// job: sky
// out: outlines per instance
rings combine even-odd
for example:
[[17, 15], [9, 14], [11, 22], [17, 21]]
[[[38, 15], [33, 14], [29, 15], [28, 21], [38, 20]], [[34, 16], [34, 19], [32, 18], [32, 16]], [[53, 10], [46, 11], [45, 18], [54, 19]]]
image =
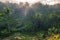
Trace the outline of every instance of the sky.
[[22, 3], [28, 2], [29, 4], [33, 4], [37, 2], [41, 2], [43, 4], [55, 5], [54, 4], [60, 3], [60, 0], [0, 0], [0, 1], [4, 2], [8, 1], [13, 3], [17, 3], [24, 2]]

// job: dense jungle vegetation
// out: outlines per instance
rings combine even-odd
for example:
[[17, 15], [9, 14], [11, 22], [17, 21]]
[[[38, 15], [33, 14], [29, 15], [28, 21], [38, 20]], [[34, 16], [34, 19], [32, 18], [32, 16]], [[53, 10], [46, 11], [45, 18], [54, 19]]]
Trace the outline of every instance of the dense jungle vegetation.
[[26, 1], [26, 3], [24, 6], [23, 3], [19, 3], [21, 4], [19, 5], [15, 3], [7, 3], [9, 2], [5, 3], [0, 2], [0, 40], [60, 40], [60, 4], [52, 5], [44, 5], [40, 3], [32, 4], [34, 5], [30, 6], [29, 5]]

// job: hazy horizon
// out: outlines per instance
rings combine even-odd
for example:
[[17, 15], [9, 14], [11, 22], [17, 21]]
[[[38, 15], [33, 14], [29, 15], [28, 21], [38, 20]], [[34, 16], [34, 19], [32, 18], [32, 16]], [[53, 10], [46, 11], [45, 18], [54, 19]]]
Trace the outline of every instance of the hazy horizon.
[[19, 4], [21, 2], [25, 3], [26, 2], [30, 3], [28, 4], [33, 4], [37, 2], [41, 2], [43, 4], [53, 5], [59, 3], [60, 3], [60, 0], [36, 0], [38, 1], [34, 0], [30, 1], [32, 0], [0, 0], [0, 2], [8, 2], [6, 1], [13, 3], [18, 3]]

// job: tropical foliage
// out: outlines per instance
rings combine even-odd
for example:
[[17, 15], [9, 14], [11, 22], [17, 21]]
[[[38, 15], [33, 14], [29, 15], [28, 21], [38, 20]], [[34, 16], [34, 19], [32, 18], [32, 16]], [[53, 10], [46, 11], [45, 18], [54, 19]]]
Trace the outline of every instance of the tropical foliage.
[[[22, 15], [23, 13], [22, 13], [20, 16], [17, 14], [19, 12], [15, 13], [16, 10], [14, 10], [11, 7], [3, 7], [3, 9], [0, 11], [0, 40], [60, 40], [60, 11], [54, 11], [53, 12], [51, 11], [50, 13], [49, 11], [47, 13], [40, 12], [41, 11], [39, 8], [40, 11], [37, 11], [34, 9], [34, 13], [31, 8], [28, 6], [29, 11], [28, 12], [30, 12], [24, 16]], [[41, 4], [38, 4], [42, 6]], [[26, 7], [23, 7], [23, 9]], [[20, 10], [21, 13], [21, 10], [20, 9], [18, 11]], [[21, 15], [23, 16], [21, 17]], [[42, 10], [43, 10], [43, 9]], [[23, 10], [22, 10], [23, 11]]]

